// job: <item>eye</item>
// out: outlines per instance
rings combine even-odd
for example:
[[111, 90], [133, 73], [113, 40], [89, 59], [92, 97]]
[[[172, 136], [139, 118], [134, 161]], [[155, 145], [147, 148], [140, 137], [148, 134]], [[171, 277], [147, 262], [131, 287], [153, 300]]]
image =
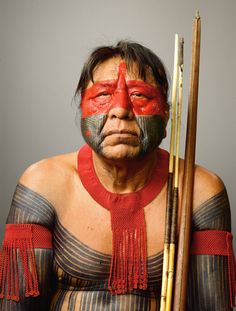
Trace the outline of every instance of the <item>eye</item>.
[[133, 93], [130, 95], [134, 98], [141, 99], [147, 99], [147, 96], [145, 94], [137, 92]]
[[111, 96], [112, 95], [108, 92], [104, 91], [105, 92], [102, 92], [96, 95], [96, 97], [100, 97], [99, 98]]

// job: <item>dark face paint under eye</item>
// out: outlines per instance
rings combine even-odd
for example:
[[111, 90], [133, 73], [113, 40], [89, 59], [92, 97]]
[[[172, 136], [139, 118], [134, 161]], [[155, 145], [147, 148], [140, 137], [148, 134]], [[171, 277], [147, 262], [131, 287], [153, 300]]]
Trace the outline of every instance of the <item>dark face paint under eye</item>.
[[[135, 118], [140, 128], [141, 132], [139, 139], [140, 141], [140, 146], [139, 155], [144, 155], [148, 153], [158, 147], [162, 140], [164, 136], [166, 121], [162, 117], [158, 115], [152, 116], [136, 116]], [[96, 114], [91, 116], [81, 119], [81, 128], [83, 136], [88, 145], [97, 153], [103, 155], [103, 151], [102, 144], [104, 138], [102, 134], [102, 130], [107, 118], [107, 115], [100, 115]]]
[[126, 65], [122, 62], [119, 66], [118, 76], [117, 80], [99, 81], [86, 90], [82, 97], [81, 107], [82, 111], [81, 128], [84, 139], [96, 153], [103, 154], [103, 148], [102, 144], [104, 139], [102, 131], [107, 119], [110, 110], [117, 107], [129, 110], [132, 110], [134, 117], [140, 129], [140, 134], [139, 138], [140, 144], [139, 155], [144, 155], [158, 147], [164, 135], [167, 116], [168, 116], [168, 107], [164, 97], [160, 89], [152, 85], [140, 80], [130, 80], [126, 81], [125, 77], [126, 69]]

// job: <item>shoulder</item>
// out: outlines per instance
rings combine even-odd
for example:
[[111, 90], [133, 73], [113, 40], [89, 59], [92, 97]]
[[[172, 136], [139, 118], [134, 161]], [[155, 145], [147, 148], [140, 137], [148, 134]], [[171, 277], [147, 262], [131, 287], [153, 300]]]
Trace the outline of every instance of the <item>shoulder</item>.
[[77, 152], [78, 151], [59, 155], [44, 159], [29, 166], [24, 172], [19, 179], [19, 183], [42, 196], [50, 202], [54, 204], [57, 197], [61, 195], [63, 189], [65, 192], [72, 184], [77, 175]]
[[196, 166], [195, 173], [194, 195], [193, 198], [193, 229], [196, 230], [222, 230], [231, 231], [231, 222], [230, 207], [226, 189], [222, 180], [214, 173], [200, 166]]
[[45, 159], [33, 164], [27, 168], [20, 178], [12, 199], [11, 208], [8, 215], [7, 223], [29, 223], [40, 224], [52, 229], [54, 222], [55, 216], [58, 212], [58, 207], [63, 200], [63, 204], [68, 199], [64, 197], [70, 194], [70, 188], [76, 175], [76, 164], [77, 152], [72, 152], [74, 153], [65, 154]]
[[[195, 165], [194, 180], [193, 202], [193, 206], [194, 210], [196, 208], [211, 198], [218, 194], [222, 192], [225, 188], [224, 184], [220, 177], [215, 173], [199, 165]], [[183, 183], [184, 167], [184, 160], [180, 158], [180, 168], [179, 172], [180, 188], [180, 198], [181, 196], [182, 188], [183, 186], [182, 181]]]
[[224, 184], [220, 177], [214, 173], [203, 167], [196, 164], [195, 168], [194, 189], [193, 204], [193, 208], [197, 208], [198, 207], [211, 198], [212, 198], [224, 190], [225, 188]]

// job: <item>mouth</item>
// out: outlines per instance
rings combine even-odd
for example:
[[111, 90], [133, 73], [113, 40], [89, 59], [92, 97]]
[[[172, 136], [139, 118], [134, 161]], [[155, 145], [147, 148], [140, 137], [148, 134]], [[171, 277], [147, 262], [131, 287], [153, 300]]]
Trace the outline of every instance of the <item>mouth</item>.
[[138, 136], [137, 132], [130, 130], [125, 129], [123, 130], [117, 130], [113, 129], [115, 130], [110, 130], [106, 131], [103, 135], [103, 138], [106, 138], [108, 136], [112, 136], [112, 135], [116, 136], [125, 137], [138, 137]]
[[103, 139], [103, 143], [108, 146], [126, 145], [133, 146], [138, 146], [139, 144], [139, 137], [137, 132], [130, 130], [125, 129], [123, 130], [109, 130], [105, 132], [104, 131]]

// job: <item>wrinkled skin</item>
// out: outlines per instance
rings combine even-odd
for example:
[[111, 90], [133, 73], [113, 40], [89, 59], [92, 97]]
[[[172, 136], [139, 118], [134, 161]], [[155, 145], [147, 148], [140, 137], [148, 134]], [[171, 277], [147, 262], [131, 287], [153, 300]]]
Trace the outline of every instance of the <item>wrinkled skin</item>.
[[94, 73], [94, 83], [91, 82], [83, 95], [81, 104], [82, 112], [81, 127], [83, 136], [85, 140], [95, 152], [109, 158], [120, 158], [121, 154], [125, 158], [131, 158], [144, 155], [156, 149], [165, 135], [165, 129], [168, 116], [168, 107], [164, 97], [161, 92], [160, 88], [153, 82], [153, 78], [149, 73], [147, 81], [140, 80], [137, 73], [137, 68], [133, 66], [134, 70], [127, 72], [125, 63], [120, 58], [113, 58], [100, 65]]

